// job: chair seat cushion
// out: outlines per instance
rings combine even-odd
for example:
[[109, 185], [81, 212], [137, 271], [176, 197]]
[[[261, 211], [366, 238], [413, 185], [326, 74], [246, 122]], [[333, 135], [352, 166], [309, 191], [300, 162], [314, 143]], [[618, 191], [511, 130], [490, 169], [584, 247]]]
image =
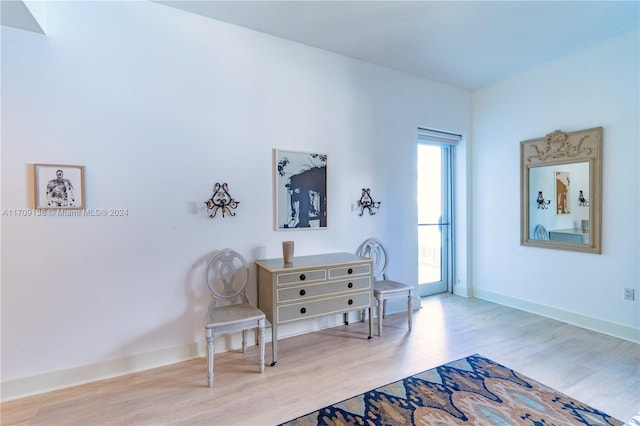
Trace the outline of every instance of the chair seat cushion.
[[389, 280], [381, 280], [379, 281], [375, 281], [374, 286], [374, 292], [379, 293], [384, 295], [389, 294], [407, 292], [414, 289], [409, 285]]
[[222, 327], [238, 323], [253, 321], [257, 321], [261, 319], [265, 319], [265, 314], [257, 308], [247, 304], [235, 304], [237, 305], [220, 306], [215, 308], [215, 310], [209, 310], [206, 318], [205, 325], [207, 327]]

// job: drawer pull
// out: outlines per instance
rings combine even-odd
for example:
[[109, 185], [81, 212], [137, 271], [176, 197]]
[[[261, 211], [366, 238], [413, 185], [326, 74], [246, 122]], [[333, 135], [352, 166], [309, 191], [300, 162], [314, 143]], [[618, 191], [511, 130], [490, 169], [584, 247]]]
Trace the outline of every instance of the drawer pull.
[[303, 314], [307, 313], [306, 312], [306, 307], [305, 309], [304, 307], [300, 309], [300, 313]]
[[349, 299], [348, 302], [349, 305], [352, 305], [353, 304], [353, 300], [351, 299]]
[[307, 292], [303, 289], [301, 289], [299, 293], [301, 295], [299, 296], [304, 296], [306, 293]]
[[353, 283], [351, 282], [348, 283], [348, 288], [352, 288], [353, 287]]
[[347, 272], [348, 274], [352, 274], [353, 273], [353, 269], [351, 268], [349, 268]]
[[300, 276], [300, 280], [303, 281], [307, 278], [306, 277], [305, 274], [301, 274]]

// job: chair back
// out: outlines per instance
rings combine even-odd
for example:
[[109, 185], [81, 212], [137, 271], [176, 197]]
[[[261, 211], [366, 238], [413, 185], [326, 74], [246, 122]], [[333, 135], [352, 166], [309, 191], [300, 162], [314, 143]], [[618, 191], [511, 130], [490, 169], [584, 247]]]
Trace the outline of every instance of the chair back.
[[216, 253], [209, 262], [206, 269], [206, 277], [207, 285], [213, 299], [212, 306], [216, 305], [217, 301], [223, 301], [233, 303], [249, 303], [246, 294], [246, 289], [249, 277], [249, 269], [245, 260], [240, 254], [233, 250], [227, 248]]
[[549, 235], [545, 227], [544, 226], [539, 224], [535, 227], [534, 232], [534, 239], [541, 240], [549, 240]]
[[373, 259], [373, 275], [375, 279], [381, 278], [385, 280], [387, 279], [386, 274], [388, 263], [388, 259], [387, 252], [382, 243], [378, 240], [374, 238], [368, 238], [359, 246], [356, 252], [357, 255], [368, 258]]

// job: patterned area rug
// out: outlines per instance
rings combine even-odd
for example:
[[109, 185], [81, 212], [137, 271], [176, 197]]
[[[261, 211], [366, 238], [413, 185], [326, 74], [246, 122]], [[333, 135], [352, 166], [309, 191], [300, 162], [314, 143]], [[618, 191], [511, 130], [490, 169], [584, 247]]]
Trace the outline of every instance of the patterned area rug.
[[324, 408], [283, 424], [288, 426], [319, 425], [454, 425], [462, 424], [477, 425], [531, 425], [535, 426], [596, 425], [622, 425], [622, 422], [612, 417], [479, 355], [474, 355], [406, 378]]

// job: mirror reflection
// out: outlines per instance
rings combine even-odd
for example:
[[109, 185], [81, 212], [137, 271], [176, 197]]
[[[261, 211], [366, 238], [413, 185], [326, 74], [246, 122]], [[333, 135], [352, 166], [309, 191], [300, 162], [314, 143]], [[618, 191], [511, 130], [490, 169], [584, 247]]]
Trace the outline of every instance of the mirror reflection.
[[589, 244], [589, 206], [588, 198], [590, 193], [589, 180], [589, 162], [580, 162], [549, 166], [529, 168], [529, 234], [531, 239], [559, 241], [584, 244]]
[[566, 133], [557, 130], [541, 138], [521, 142], [521, 245], [566, 250], [596, 253], [601, 253], [602, 171], [602, 127]]

